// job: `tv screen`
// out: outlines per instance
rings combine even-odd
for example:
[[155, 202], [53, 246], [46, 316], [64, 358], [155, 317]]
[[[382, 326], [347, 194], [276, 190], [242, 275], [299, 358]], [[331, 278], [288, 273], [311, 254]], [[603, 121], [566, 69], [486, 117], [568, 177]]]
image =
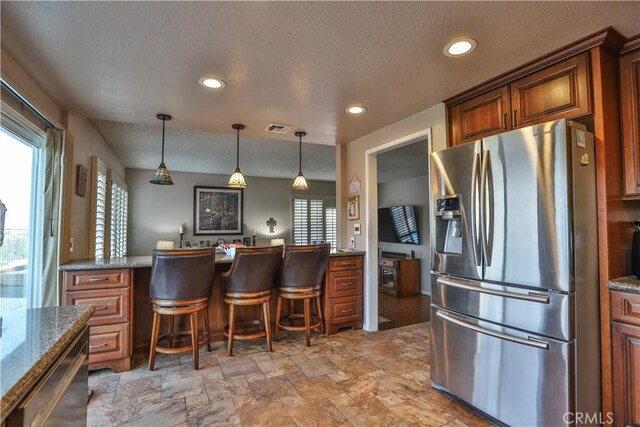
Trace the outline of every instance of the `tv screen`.
[[418, 225], [415, 207], [411, 205], [404, 206], [397, 206], [378, 209], [378, 240], [382, 242], [412, 244], [420, 245]]

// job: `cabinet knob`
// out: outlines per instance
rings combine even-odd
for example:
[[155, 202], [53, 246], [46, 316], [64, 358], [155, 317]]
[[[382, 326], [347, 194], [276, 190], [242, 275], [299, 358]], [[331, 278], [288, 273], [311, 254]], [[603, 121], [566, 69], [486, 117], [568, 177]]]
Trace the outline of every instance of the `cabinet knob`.
[[88, 280], [91, 282], [106, 281], [107, 279], [107, 277], [92, 277]]
[[517, 125], [517, 110], [514, 110], [512, 116], [512, 127], [515, 129]]
[[107, 343], [100, 343], [102, 344], [90, 345], [89, 346], [90, 349], [103, 347], [107, 346]]
[[340, 311], [343, 313], [348, 313], [352, 311], [352, 310], [350, 307], [349, 309], [344, 309]]
[[99, 310], [103, 310], [107, 309], [107, 306], [106, 305], [102, 305], [100, 306], [95, 306], [95, 310], [97, 311]]
[[506, 130], [507, 128], [507, 123], [506, 125], [507, 117], [507, 113], [505, 113], [503, 114], [502, 123], [502, 128]]
[[353, 283], [351, 282], [342, 282], [341, 285], [344, 286], [349, 286]]

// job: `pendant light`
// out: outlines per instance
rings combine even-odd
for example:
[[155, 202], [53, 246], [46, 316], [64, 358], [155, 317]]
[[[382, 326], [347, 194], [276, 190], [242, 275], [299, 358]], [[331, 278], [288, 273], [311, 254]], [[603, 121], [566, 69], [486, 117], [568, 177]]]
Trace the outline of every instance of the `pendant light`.
[[306, 136], [306, 132], [302, 131], [299, 131], [294, 134], [299, 137], [299, 172], [293, 183], [292, 188], [294, 190], [308, 190], [309, 188], [305, 178], [302, 172], [301, 165], [301, 157], [302, 137]]
[[234, 172], [231, 176], [226, 187], [230, 188], [243, 189], [247, 187], [244, 177], [239, 167], [239, 131], [246, 127], [242, 124], [233, 124], [232, 128], [236, 130], [237, 134], [237, 154], [236, 158], [237, 162], [236, 168]]
[[154, 175], [150, 181], [150, 183], [154, 184], [163, 185], [174, 185], [170, 173], [166, 166], [164, 162], [164, 154], [165, 132], [165, 122], [170, 120], [173, 118], [169, 115], [165, 114], [157, 114], [157, 118], [162, 121], [162, 153], [161, 162], [159, 166]]

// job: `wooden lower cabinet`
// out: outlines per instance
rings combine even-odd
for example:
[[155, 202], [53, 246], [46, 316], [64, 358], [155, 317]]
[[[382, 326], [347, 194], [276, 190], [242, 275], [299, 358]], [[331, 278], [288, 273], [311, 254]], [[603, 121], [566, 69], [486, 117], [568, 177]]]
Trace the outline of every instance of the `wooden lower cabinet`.
[[640, 426], [640, 294], [611, 291], [610, 295], [612, 320], [611, 327], [612, 355], [613, 383], [613, 426]]
[[63, 271], [63, 300], [65, 305], [77, 305], [86, 304], [94, 306], [96, 310], [89, 321], [90, 330], [89, 345], [89, 370], [105, 368], [112, 368], [116, 373], [131, 369], [132, 347], [132, 319], [133, 315], [132, 302], [132, 273], [130, 269], [112, 269], [102, 270]]
[[362, 328], [363, 322], [363, 255], [346, 257], [334, 257], [330, 258], [325, 275], [325, 283], [323, 299], [324, 305], [325, 334], [330, 335], [336, 333], [340, 328], [349, 327], [356, 329]]

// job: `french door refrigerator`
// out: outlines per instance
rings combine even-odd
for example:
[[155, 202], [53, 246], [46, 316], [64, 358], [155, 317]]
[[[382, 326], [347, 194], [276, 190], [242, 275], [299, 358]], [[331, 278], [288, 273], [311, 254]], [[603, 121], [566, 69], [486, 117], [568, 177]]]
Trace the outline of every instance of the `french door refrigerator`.
[[563, 119], [512, 131], [431, 154], [432, 206], [432, 231], [431, 379], [434, 387], [450, 393], [503, 423], [516, 426], [558, 426], [600, 417], [600, 366], [595, 163], [593, 136], [580, 125]]

